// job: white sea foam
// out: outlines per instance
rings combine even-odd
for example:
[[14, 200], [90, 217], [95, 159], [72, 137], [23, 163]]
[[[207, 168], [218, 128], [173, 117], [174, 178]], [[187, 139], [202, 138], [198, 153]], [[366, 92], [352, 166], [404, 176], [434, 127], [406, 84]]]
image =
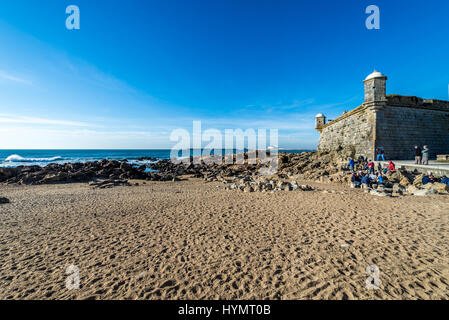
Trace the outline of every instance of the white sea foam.
[[63, 157], [57, 156], [49, 158], [25, 158], [19, 155], [15, 154], [12, 155], [8, 156], [5, 160], [5, 162], [50, 162], [63, 159], [61, 158]]

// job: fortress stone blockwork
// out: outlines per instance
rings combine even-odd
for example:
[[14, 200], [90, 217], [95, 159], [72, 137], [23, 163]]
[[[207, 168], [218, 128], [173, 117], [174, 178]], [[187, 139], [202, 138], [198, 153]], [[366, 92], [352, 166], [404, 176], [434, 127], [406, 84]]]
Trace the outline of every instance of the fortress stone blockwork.
[[326, 122], [326, 117], [322, 114], [318, 114], [315, 119], [316, 123], [316, 129], [321, 133], [318, 150], [333, 150], [343, 147], [350, 147], [354, 148], [356, 156], [362, 155], [371, 159], [375, 158], [375, 148], [383, 148], [388, 159], [413, 159], [413, 145], [429, 145], [432, 158], [439, 154], [449, 154], [449, 101], [429, 99], [423, 99], [412, 96], [386, 95], [386, 83], [387, 77], [376, 71], [364, 79], [365, 91], [365, 102], [360, 106], [334, 120]]

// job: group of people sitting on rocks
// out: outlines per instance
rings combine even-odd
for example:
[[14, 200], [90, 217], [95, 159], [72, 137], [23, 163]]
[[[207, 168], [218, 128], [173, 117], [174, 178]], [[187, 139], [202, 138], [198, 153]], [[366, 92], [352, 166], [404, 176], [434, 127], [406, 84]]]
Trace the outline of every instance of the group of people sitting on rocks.
[[389, 171], [393, 172], [396, 170], [395, 165], [391, 160], [386, 168], [382, 168], [382, 166], [379, 162], [376, 169], [375, 163], [371, 160], [368, 160], [362, 156], [359, 156], [356, 162], [353, 158], [349, 158], [349, 162], [348, 164], [349, 170], [354, 173], [351, 178], [351, 185], [354, 187], [364, 187], [371, 188], [373, 184], [382, 185], [389, 184], [385, 176]]
[[[349, 160], [347, 168], [352, 172], [351, 181], [351, 186], [357, 188], [361, 187], [366, 188], [372, 188], [374, 184], [378, 186], [383, 186], [389, 188], [393, 185], [388, 180], [388, 176], [396, 171], [396, 167], [393, 161], [388, 161], [388, 166], [383, 169], [380, 162], [377, 163], [377, 169], [373, 160], [368, 160], [362, 156], [359, 156], [356, 162], [353, 158], [349, 158]], [[431, 173], [428, 175], [422, 175], [422, 179], [419, 183], [423, 185], [430, 183], [442, 183], [449, 186], [449, 178], [445, 176], [441, 178], [437, 178]]]
[[422, 185], [425, 185], [429, 183], [440, 183], [447, 184], [449, 187], [449, 178], [445, 176], [441, 178], [438, 178], [433, 175], [433, 173], [431, 173], [428, 175], [423, 176], [422, 181]]

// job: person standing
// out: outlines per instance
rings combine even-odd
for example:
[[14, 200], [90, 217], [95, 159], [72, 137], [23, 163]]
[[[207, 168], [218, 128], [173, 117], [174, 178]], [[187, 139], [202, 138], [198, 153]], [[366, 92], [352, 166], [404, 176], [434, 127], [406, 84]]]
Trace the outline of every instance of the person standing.
[[383, 162], [384, 160], [385, 162], [384, 151], [382, 148], [377, 148], [376, 150], [377, 156], [377, 161], [380, 161], [381, 157]]
[[428, 165], [429, 155], [429, 150], [427, 146], [423, 146], [422, 155], [422, 164], [424, 165]]
[[421, 160], [422, 154], [421, 148], [419, 146], [415, 145], [414, 149], [415, 163], [416, 164], [421, 164]]

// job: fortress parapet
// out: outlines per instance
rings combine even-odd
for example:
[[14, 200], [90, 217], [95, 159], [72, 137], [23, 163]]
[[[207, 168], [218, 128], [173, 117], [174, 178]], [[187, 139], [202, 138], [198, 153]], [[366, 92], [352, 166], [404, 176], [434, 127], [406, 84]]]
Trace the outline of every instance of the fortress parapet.
[[334, 150], [340, 147], [352, 146], [356, 152], [356, 156], [361, 155], [374, 159], [376, 148], [383, 148], [388, 159], [412, 159], [413, 145], [429, 145], [432, 158], [438, 154], [449, 154], [449, 101], [433, 99], [424, 99], [413, 96], [386, 95], [386, 76], [376, 70], [364, 79], [365, 102], [360, 106], [327, 123], [325, 116], [320, 113], [315, 118], [315, 127], [321, 133], [318, 150]]

